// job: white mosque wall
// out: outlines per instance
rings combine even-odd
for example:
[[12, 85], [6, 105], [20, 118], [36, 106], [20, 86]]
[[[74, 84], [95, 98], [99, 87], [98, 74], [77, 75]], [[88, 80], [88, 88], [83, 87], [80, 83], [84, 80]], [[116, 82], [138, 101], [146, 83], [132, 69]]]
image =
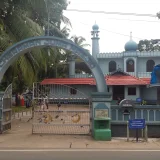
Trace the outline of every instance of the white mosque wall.
[[115, 61], [116, 63], [116, 69], [121, 68], [123, 71], [124, 69], [124, 67], [123, 58], [118, 58], [120, 59], [116, 58], [111, 58], [107, 59], [99, 59], [98, 62], [99, 65], [102, 70], [102, 71], [104, 74], [108, 74], [109, 72], [109, 62], [111, 61]]
[[[140, 78], [144, 77], [149, 78], [150, 78], [150, 76], [151, 72], [146, 72], [146, 65], [148, 60], [153, 60], [155, 63], [155, 65], [160, 64], [160, 52], [148, 52], [151, 54], [152, 53], [157, 54], [159, 53], [159, 56], [155, 57], [154, 56], [152, 57], [133, 57], [129, 56], [131, 57], [117, 58], [108, 58], [98, 59], [98, 63], [104, 74], [105, 75], [109, 74], [109, 62], [111, 61], [115, 61], [117, 65], [117, 69], [120, 68], [122, 69], [122, 71], [126, 72], [126, 62], [129, 59], [133, 59], [135, 62], [135, 72], [127, 72], [129, 74], [133, 76], [136, 76]], [[146, 53], [145, 53], [146, 55], [148, 54]], [[144, 54], [143, 52], [142, 54]]]
[[160, 55], [159, 53], [159, 57], [138, 57], [137, 62], [137, 66], [138, 72], [146, 72], [146, 65], [148, 60], [153, 60], [155, 63], [155, 65], [160, 64]]
[[142, 99], [147, 100], [157, 100], [157, 88], [147, 88], [146, 86], [142, 88], [141, 89], [141, 95]]
[[[135, 101], [137, 97], [138, 99], [140, 96], [140, 90], [139, 86], [125, 86], [125, 99], [132, 100], [134, 100]], [[128, 88], [131, 87], [136, 87], [136, 95], [128, 95]]]

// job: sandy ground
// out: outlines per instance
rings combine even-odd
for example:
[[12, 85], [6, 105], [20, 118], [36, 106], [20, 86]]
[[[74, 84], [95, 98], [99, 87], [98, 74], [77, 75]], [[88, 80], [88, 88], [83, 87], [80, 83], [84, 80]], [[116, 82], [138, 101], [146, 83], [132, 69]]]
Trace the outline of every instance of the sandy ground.
[[28, 116], [26, 119], [25, 117], [20, 120], [17, 119], [13, 120], [12, 125], [12, 130], [0, 135], [0, 149], [9, 148], [21, 148], [19, 149], [28, 148], [95, 148], [122, 149], [138, 149], [136, 148], [143, 149], [150, 149], [148, 148], [155, 149], [160, 149], [160, 140], [158, 139], [149, 139], [148, 142], [141, 141], [137, 142], [131, 138], [129, 142], [125, 141], [128, 139], [124, 138], [114, 138], [113, 137], [111, 141], [96, 141], [89, 135], [56, 135], [50, 134], [52, 135], [40, 134], [32, 134], [32, 123], [30, 120], [28, 123]]

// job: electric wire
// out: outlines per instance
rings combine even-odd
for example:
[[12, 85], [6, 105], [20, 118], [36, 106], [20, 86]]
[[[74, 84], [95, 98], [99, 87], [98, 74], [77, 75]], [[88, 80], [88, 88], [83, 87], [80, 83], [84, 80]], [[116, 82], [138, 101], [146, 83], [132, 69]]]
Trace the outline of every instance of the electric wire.
[[[128, 35], [116, 32], [105, 29], [100, 27], [99, 29], [102, 30], [112, 33], [117, 34], [123, 36], [130, 37], [130, 35]], [[132, 37], [140, 40], [145, 39], [143, 38], [132, 36]], [[90, 25], [82, 22], [78, 22], [84, 25], [90, 26]]]
[[150, 17], [154, 17], [154, 18], [158, 16], [155, 14], [156, 15], [152, 14], [144, 14], [132, 13], [128, 13], [116, 12], [112, 12], [100, 11], [86, 10], [71, 9], [67, 9], [66, 11], [81, 12], [97, 13], [108, 14], [114, 14], [118, 15], [116, 14], [121, 15], [127, 15], [138, 16], [142, 16], [146, 17], [144, 16]]

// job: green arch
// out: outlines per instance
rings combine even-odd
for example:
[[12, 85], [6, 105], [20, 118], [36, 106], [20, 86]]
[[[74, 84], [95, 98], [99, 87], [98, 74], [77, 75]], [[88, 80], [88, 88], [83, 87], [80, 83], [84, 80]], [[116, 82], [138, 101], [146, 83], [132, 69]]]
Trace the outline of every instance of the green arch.
[[80, 57], [88, 66], [92, 72], [96, 80], [97, 91], [100, 92], [106, 92], [107, 90], [107, 88], [103, 73], [96, 61], [86, 50], [80, 47], [74, 43], [70, 40], [58, 38], [57, 37], [45, 36], [42, 36], [38, 37], [34, 37], [26, 39], [17, 43], [6, 50], [0, 57], [0, 82], [2, 79], [4, 74], [10, 65], [21, 55], [27, 52], [36, 47], [40, 48], [45, 47], [59, 47], [70, 51], [74, 54]]

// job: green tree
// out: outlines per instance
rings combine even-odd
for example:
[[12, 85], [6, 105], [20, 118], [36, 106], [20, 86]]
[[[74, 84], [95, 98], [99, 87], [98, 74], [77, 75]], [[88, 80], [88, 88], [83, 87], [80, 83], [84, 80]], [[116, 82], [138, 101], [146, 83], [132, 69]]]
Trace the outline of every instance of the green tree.
[[138, 44], [138, 49], [140, 52], [145, 51], [160, 51], [160, 44], [159, 46], [160, 39], [156, 39], [152, 40], [140, 40]]
[[[2, 53], [7, 48], [17, 42], [26, 38], [36, 36], [45, 35], [49, 25], [49, 35], [54, 36], [63, 37], [67, 36], [61, 32], [60, 28], [61, 22], [66, 22], [64, 23], [70, 24], [69, 20], [63, 16], [63, 10], [65, 10], [67, 6], [67, 0], [0, 0], [0, 15], [1, 13], [0, 22], [0, 52]], [[27, 53], [23, 56], [19, 57], [17, 61], [9, 67], [4, 77], [4, 82], [9, 81], [5, 84], [7, 84], [15, 80], [18, 87], [19, 83], [24, 86], [27, 85], [32, 85], [32, 83], [38, 79], [37, 75], [43, 67], [47, 73], [47, 64], [48, 66], [47, 58], [46, 49], [41, 50], [39, 49], [34, 49], [31, 53]], [[52, 15], [48, 19], [48, 14]], [[8, 74], [10, 78], [8, 80]]]
[[85, 44], [86, 40], [84, 37], [80, 36], [77, 36], [75, 35], [70, 38], [74, 43], [83, 48], [87, 50], [88, 52], [89, 50], [85, 48], [90, 46], [90, 45], [86, 43]]
[[[80, 36], [73, 35], [70, 39], [76, 44], [81, 47], [85, 49], [89, 52], [90, 51], [86, 48], [90, 46], [90, 45], [86, 43], [86, 39], [84, 37]], [[81, 73], [83, 71], [89, 73], [90, 73], [90, 71], [88, 67], [83, 61], [81, 61], [83, 60], [78, 57], [76, 57], [76, 71], [77, 73]]]

